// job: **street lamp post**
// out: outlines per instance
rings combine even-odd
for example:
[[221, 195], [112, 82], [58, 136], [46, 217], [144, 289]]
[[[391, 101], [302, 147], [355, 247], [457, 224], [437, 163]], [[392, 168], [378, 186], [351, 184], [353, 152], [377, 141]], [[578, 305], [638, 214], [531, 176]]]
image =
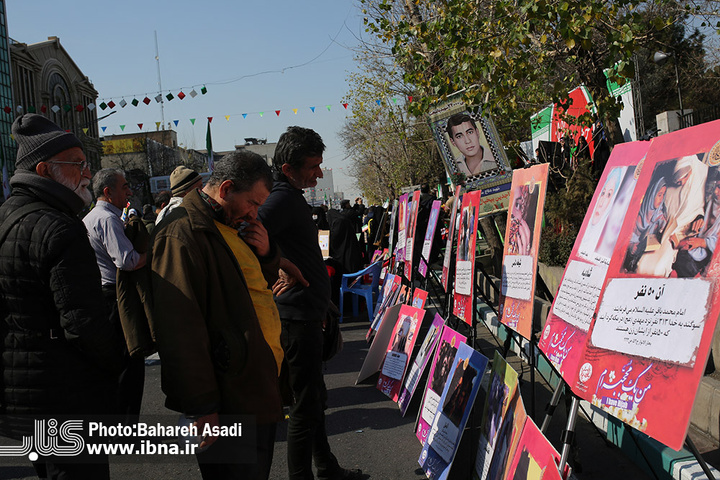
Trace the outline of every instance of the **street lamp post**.
[[684, 119], [684, 112], [681, 92], [679, 82], [679, 76], [677, 62], [677, 56], [673, 52], [667, 53], [660, 51], [656, 51], [653, 56], [653, 62], [660, 66], [666, 63], [667, 60], [671, 57], [675, 57], [674, 67], [675, 71], [676, 79], [676, 84], [678, 93], [679, 103], [681, 118], [681, 126]]

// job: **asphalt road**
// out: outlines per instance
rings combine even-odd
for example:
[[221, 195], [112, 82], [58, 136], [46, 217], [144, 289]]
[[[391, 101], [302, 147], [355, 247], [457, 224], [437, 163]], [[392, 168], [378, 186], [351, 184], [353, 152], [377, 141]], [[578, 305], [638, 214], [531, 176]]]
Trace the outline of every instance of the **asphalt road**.
[[[418, 398], [414, 399], [405, 418], [401, 417], [397, 405], [376, 389], [372, 381], [355, 386], [355, 380], [369, 348], [364, 338], [369, 323], [365, 320], [341, 325], [345, 341], [343, 351], [326, 364], [326, 381], [329, 393], [329, 408], [327, 412], [327, 429], [333, 450], [344, 468], [361, 468], [368, 478], [388, 480], [425, 478], [417, 462], [422, 447], [414, 435], [414, 424], [418, 409]], [[599, 434], [585, 420], [579, 419], [577, 427], [579, 454], [583, 472], [574, 472], [575, 478], [592, 480], [617, 477], [639, 479], [649, 478], [614, 447], [607, 446]], [[200, 474], [193, 457], [172, 457], [169, 461], [152, 456], [113, 456], [111, 460], [111, 476], [118, 479], [200, 479]], [[167, 416], [172, 424], [178, 416], [163, 407], [164, 396], [160, 390], [160, 366], [158, 361], [150, 361], [146, 369], [146, 383], [142, 414]], [[0, 479], [15, 479], [36, 478], [28, 460], [24, 458], [0, 458]], [[287, 479], [286, 450], [286, 423], [279, 426], [271, 479]], [[465, 439], [460, 448], [451, 477], [459, 479], [471, 478], [465, 467], [472, 464], [476, 447], [469, 445]], [[556, 444], [564, 422], [564, 410], [560, 407], [547, 436]], [[536, 391], [537, 410], [542, 410], [551, 392], [539, 382]], [[492, 349], [497, 347], [490, 338], [479, 333], [483, 353], [492, 359]], [[523, 398], [529, 386], [528, 368], [524, 366]], [[0, 444], [13, 444], [3, 439]]]

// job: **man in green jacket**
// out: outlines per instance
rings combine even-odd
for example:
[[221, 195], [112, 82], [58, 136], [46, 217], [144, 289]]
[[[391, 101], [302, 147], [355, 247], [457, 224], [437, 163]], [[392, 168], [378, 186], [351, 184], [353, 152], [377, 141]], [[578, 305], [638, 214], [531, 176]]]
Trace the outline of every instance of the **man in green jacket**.
[[280, 258], [277, 249], [270, 243], [266, 230], [256, 218], [258, 207], [266, 200], [272, 186], [271, 170], [259, 155], [243, 151], [231, 154], [218, 162], [206, 186], [187, 195], [180, 206], [172, 211], [156, 228], [151, 257], [154, 304], [152, 319], [162, 366], [162, 387], [167, 397], [165, 406], [182, 413], [195, 422], [200, 436], [208, 426], [226, 425], [223, 420], [230, 415], [252, 415], [257, 423], [256, 447], [243, 442], [242, 437], [208, 435], [201, 443], [197, 459], [203, 478], [268, 478], [272, 459], [276, 425], [282, 414], [278, 377], [282, 356], [279, 315], [269, 288], [277, 279]]

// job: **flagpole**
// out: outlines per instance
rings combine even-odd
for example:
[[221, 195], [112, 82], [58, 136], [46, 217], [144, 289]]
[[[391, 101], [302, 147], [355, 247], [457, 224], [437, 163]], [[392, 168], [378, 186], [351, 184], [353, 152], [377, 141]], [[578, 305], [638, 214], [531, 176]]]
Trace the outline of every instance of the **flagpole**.
[[160, 99], [161, 113], [162, 126], [162, 130], [165, 130], [164, 105], [164, 100], [162, 96], [161, 72], [160, 68], [159, 51], [157, 35], [157, 30], [154, 31], [155, 41], [156, 56], [155, 58], [157, 63], [158, 83]]

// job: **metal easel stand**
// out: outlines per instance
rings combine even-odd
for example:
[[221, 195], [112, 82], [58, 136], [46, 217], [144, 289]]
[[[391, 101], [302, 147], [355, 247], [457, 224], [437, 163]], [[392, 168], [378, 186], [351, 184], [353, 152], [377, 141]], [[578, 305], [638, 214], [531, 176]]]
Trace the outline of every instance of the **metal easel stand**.
[[685, 444], [697, 460], [703, 471], [706, 475], [709, 480], [715, 480], [714, 476], [701, 454], [698, 450], [694, 443], [688, 434], [685, 440]]

